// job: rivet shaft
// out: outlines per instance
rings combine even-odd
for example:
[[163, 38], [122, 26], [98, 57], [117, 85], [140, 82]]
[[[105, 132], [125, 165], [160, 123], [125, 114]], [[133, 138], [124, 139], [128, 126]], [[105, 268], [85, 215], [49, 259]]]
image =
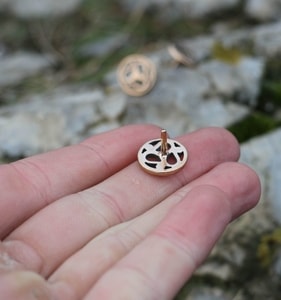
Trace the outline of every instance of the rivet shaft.
[[161, 155], [163, 156], [167, 156], [168, 152], [167, 135], [167, 131], [164, 129], [162, 129], [161, 132]]

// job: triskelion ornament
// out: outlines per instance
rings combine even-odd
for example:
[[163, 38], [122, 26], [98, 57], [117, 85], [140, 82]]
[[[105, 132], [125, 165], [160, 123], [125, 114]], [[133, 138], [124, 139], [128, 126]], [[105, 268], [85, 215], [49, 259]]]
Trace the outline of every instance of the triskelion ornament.
[[187, 161], [188, 157], [188, 153], [186, 149], [182, 144], [177, 141], [168, 138], [167, 131], [163, 129], [161, 132], [161, 138], [151, 140], [147, 142], [139, 149], [138, 154], [138, 159], [139, 163], [144, 170], [149, 173], [153, 175], [161, 176], [165, 176], [173, 174], [177, 172], [182, 169], [185, 165]]

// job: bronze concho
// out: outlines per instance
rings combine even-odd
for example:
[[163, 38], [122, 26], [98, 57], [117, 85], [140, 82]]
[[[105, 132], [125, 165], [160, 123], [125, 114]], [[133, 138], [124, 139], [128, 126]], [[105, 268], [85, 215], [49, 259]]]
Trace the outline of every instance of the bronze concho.
[[148, 141], [139, 149], [138, 154], [138, 159], [139, 163], [144, 170], [149, 173], [154, 175], [163, 176], [171, 175], [177, 172], [182, 169], [185, 165], [187, 161], [188, 157], [188, 153], [186, 149], [182, 144], [177, 141], [167, 138], [167, 134], [166, 130], [161, 130], [161, 138]]
[[150, 92], [154, 86], [156, 82], [157, 77], [157, 73], [156, 68], [152, 61], [146, 57], [138, 54], [134, 54], [126, 57], [120, 63], [117, 70], [117, 78], [121, 88], [127, 94], [131, 96], [142, 96]]

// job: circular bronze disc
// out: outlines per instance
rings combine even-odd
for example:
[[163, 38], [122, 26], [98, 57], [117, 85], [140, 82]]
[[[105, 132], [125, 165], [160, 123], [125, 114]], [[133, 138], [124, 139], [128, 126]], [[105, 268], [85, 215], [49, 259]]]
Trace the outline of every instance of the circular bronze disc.
[[138, 154], [138, 159], [139, 163], [144, 170], [149, 173], [155, 175], [161, 176], [165, 176], [173, 174], [177, 172], [182, 169], [185, 165], [187, 161], [188, 157], [188, 153], [186, 149], [182, 144], [177, 141], [171, 139], [167, 139], [167, 145], [168, 151], [166, 156], [161, 155], [161, 139], [154, 139], [146, 143], [139, 149]]
[[127, 94], [131, 96], [142, 96], [146, 94], [151, 91], [154, 86], [156, 82], [157, 74], [156, 68], [152, 61], [146, 57], [142, 55], [135, 54], [128, 56], [121, 61], [118, 67], [117, 72], [117, 78], [120, 85], [123, 91]]

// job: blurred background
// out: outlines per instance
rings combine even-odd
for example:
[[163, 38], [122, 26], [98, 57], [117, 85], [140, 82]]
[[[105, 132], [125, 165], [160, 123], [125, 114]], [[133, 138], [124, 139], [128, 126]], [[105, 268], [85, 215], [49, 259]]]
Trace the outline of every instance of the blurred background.
[[[209, 300], [280, 299], [281, 289], [281, 121], [281, 0], [149, 0], [60, 0], [0, 0], [0, 162], [4, 163], [78, 142], [86, 137], [127, 124], [149, 122], [167, 129], [171, 137], [208, 126], [218, 126], [227, 128], [235, 135], [241, 144], [241, 161], [250, 165], [259, 173], [263, 187], [262, 200], [256, 208], [229, 226], [226, 232], [208, 259], [178, 294], [176, 300]], [[141, 54], [150, 58], [157, 68], [157, 82], [151, 92], [141, 97], [130, 97], [119, 87], [116, 76], [116, 69], [122, 58], [135, 53]], [[174, 60], [168, 50], [171, 45], [179, 49], [195, 62], [192, 66], [181, 65]]]

